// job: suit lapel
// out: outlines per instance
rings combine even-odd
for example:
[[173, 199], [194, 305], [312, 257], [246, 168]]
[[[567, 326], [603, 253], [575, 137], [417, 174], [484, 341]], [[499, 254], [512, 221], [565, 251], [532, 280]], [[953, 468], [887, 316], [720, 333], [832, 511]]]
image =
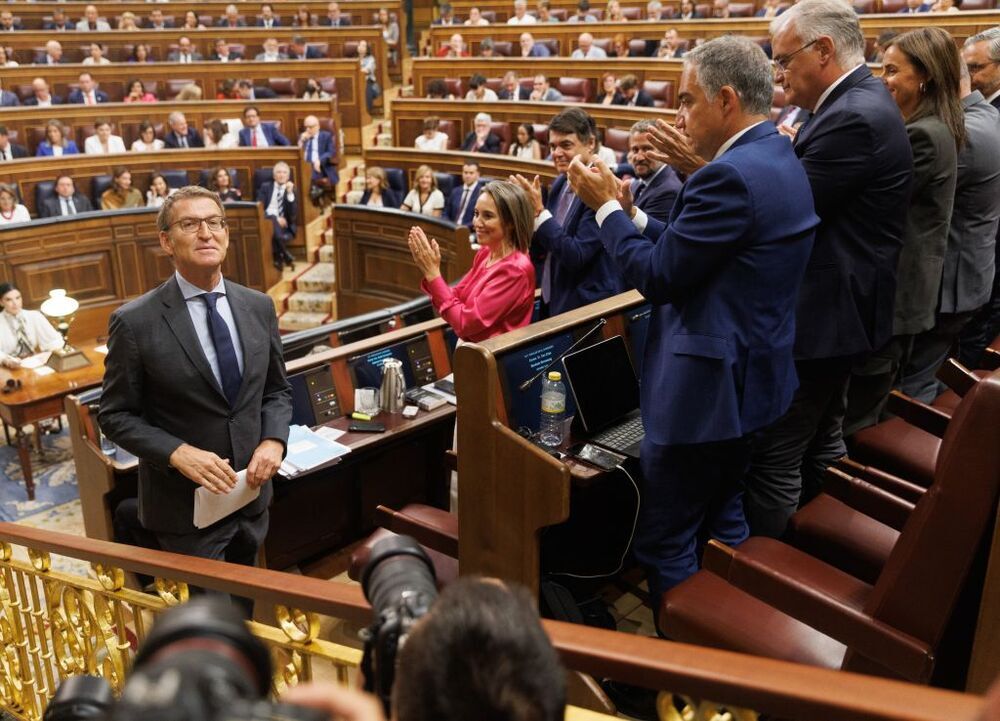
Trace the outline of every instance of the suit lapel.
[[792, 146], [797, 147], [808, 137], [810, 129], [814, 128], [816, 124], [814, 120], [825, 112], [845, 93], [859, 83], [871, 76], [871, 72], [866, 65], [862, 65], [849, 74], [829, 95], [818, 110], [810, 114], [799, 130]]
[[163, 316], [183, 351], [205, 379], [217, 392], [222, 399], [228, 403], [222, 389], [214, 375], [202, 348], [183, 297], [175, 277], [171, 277], [162, 287], [161, 294], [161, 300], [164, 306]]

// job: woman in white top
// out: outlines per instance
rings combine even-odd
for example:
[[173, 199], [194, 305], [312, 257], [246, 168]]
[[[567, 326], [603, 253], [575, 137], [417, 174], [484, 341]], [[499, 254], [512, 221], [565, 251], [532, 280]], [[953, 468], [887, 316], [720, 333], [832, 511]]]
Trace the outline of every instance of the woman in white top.
[[438, 116], [432, 116], [425, 119], [423, 126], [423, 133], [415, 138], [414, 145], [416, 149], [424, 151], [443, 151], [447, 150], [449, 139], [449, 135], [438, 130], [439, 120]]
[[64, 344], [63, 338], [40, 311], [22, 309], [22, 295], [13, 283], [1, 283], [0, 288], [0, 302], [4, 308], [0, 315], [0, 363], [7, 368], [19, 368], [22, 359], [41, 351], [51, 351], [61, 348]]
[[238, 134], [233, 132], [229, 121], [225, 122], [215, 117], [204, 124], [204, 141], [206, 149], [231, 149], [239, 146]]
[[509, 154], [514, 157], [532, 160], [542, 160], [541, 144], [534, 137], [534, 127], [529, 123], [522, 123], [517, 126], [516, 133], [516, 142], [511, 144]]
[[104, 56], [104, 52], [102, 46], [97, 43], [91, 43], [88, 56], [82, 60], [82, 64], [87, 65], [101, 65], [110, 64], [110, 60]]
[[422, 165], [417, 168], [415, 175], [415, 181], [416, 187], [408, 193], [399, 209], [432, 217], [441, 217], [445, 202], [444, 195], [437, 187], [437, 182], [432, 169], [427, 165]]
[[152, 177], [149, 189], [146, 194], [146, 207], [156, 208], [160, 208], [168, 196], [176, 192], [176, 188], [170, 188], [162, 174], [157, 173]]
[[164, 148], [164, 141], [155, 137], [155, 130], [153, 125], [149, 120], [145, 120], [140, 124], [139, 131], [139, 138], [132, 143], [131, 150], [134, 152], [141, 152], [158, 151]]
[[112, 127], [110, 121], [106, 119], [98, 119], [95, 124], [95, 134], [89, 137], [85, 141], [85, 154], [100, 154], [125, 153], [126, 149], [122, 137], [111, 134]]
[[0, 67], [14, 67], [20, 64], [8, 55], [6, 47], [0, 44]]
[[8, 184], [0, 184], [0, 226], [30, 221], [30, 216], [26, 207], [22, 204], [18, 203], [16, 193], [14, 187]]
[[464, 23], [465, 25], [474, 26], [482, 26], [489, 25], [490, 21], [482, 16], [480, 8], [476, 7], [470, 8], [469, 18]]

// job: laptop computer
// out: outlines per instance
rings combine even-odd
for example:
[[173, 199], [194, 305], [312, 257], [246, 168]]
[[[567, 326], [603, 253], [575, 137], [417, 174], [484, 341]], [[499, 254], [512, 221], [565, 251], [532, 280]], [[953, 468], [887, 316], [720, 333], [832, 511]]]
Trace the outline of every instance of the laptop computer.
[[567, 355], [563, 360], [568, 388], [576, 403], [578, 418], [591, 443], [637, 459], [644, 434], [639, 407], [639, 383], [623, 337], [619, 335]]

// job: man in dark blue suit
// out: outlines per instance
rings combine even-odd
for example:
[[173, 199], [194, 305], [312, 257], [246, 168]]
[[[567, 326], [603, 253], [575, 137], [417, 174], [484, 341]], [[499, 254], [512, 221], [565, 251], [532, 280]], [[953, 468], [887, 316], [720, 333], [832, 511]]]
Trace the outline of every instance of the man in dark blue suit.
[[174, 110], [168, 116], [168, 124], [171, 130], [164, 135], [164, 144], [166, 148], [174, 149], [203, 148], [204, 142], [198, 131], [189, 126], [183, 113]]
[[455, 223], [461, 225], [465, 225], [471, 229], [473, 221], [475, 206], [482, 188], [483, 184], [480, 180], [480, 171], [478, 163], [472, 161], [463, 163], [462, 174], [463, 185], [453, 188], [446, 201], [444, 215]]
[[637, 122], [630, 128], [630, 143], [628, 157], [636, 179], [630, 186], [634, 205], [648, 215], [664, 223], [668, 221], [675, 201], [680, 191], [682, 184], [675, 170], [664, 162], [656, 159], [649, 153], [656, 150], [649, 137], [650, 129], [656, 125], [652, 120], [645, 119]]
[[265, 216], [272, 224], [272, 252], [274, 265], [279, 270], [285, 265], [294, 270], [294, 259], [287, 249], [287, 243], [296, 236], [297, 202], [294, 184], [290, 177], [290, 168], [285, 162], [278, 162], [273, 169], [273, 180], [263, 183], [258, 190], [255, 200], [263, 205]]
[[287, 53], [289, 59], [294, 60], [317, 59], [324, 58], [319, 49], [308, 45], [305, 39], [302, 35], [295, 35], [290, 42]]
[[0, 107], [15, 107], [21, 105], [20, 100], [15, 93], [2, 89], [2, 85], [0, 85]]
[[930, 12], [931, 5], [923, 2], [920, 0], [906, 0], [906, 5], [897, 12], [897, 14], [912, 14]]
[[68, 96], [67, 101], [72, 104], [87, 104], [91, 105], [109, 102], [109, 97], [107, 93], [99, 89], [98, 84], [89, 72], [84, 72], [79, 75], [79, 88], [72, 90]]
[[254, 106], [249, 106], [244, 110], [243, 119], [243, 127], [239, 132], [239, 146], [246, 147], [290, 146], [290, 141], [271, 124], [264, 124], [260, 121], [258, 108]]
[[535, 229], [531, 244], [531, 255], [536, 261], [544, 257], [544, 264], [536, 276], [540, 278], [544, 316], [557, 315], [612, 296], [629, 289], [624, 278], [602, 246], [594, 211], [579, 200], [567, 181], [566, 173], [572, 161], [577, 158], [586, 166], [593, 161], [596, 142], [596, 126], [592, 117], [581, 109], [572, 107], [557, 114], [549, 124], [549, 139], [553, 163], [560, 174], [550, 188], [547, 205], [543, 205], [539, 177], [530, 182], [520, 174], [510, 178], [529, 193], [535, 208]]
[[[753, 534], [779, 537], [798, 506], [818, 491], [826, 468], [846, 452], [843, 436], [846, 390], [852, 366], [882, 346], [891, 338], [898, 263], [912, 177], [912, 153], [900, 112], [880, 79], [873, 77], [864, 62], [865, 43], [854, 9], [840, 0], [802, 0], [772, 22], [772, 43], [777, 82], [783, 85], [787, 102], [814, 112], [795, 135], [794, 148], [807, 172], [820, 224], [798, 302], [795, 356], [800, 385], [790, 410], [755, 441], [754, 455], [747, 481], [747, 511]], [[780, 197], [791, 189], [776, 182], [771, 190]]]
[[303, 120], [304, 130], [299, 139], [299, 145], [307, 162], [312, 166], [312, 182], [320, 181], [326, 179], [334, 189], [339, 179], [337, 165], [336, 146], [332, 133], [328, 131], [320, 129], [318, 116], [310, 115]]
[[643, 473], [642, 506], [633, 550], [646, 570], [655, 609], [662, 594], [698, 570], [698, 540], [710, 536], [733, 546], [749, 535], [742, 505], [742, 481], [751, 453], [751, 435], [778, 419], [788, 408], [797, 385], [793, 354], [796, 300], [819, 220], [815, 213], [806, 175], [788, 143], [768, 119], [773, 91], [771, 66], [761, 47], [746, 37], [730, 36], [713, 39], [686, 55], [679, 88], [678, 131], [688, 137], [693, 151], [708, 163], [688, 177], [666, 225], [632, 207], [630, 190], [619, 191], [616, 179], [602, 163], [595, 172], [574, 161], [568, 175], [581, 200], [596, 210], [603, 246], [628, 279], [653, 305], [643, 362], [641, 405], [645, 434], [639, 459]]

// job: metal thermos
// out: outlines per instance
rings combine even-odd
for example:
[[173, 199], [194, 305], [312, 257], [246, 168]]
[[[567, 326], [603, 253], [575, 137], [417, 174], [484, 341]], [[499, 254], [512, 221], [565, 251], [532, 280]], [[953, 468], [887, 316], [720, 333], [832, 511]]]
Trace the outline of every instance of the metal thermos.
[[380, 392], [381, 406], [382, 411], [393, 413], [401, 412], [405, 404], [405, 393], [406, 389], [401, 360], [390, 358], [385, 360], [382, 367], [383, 373]]

